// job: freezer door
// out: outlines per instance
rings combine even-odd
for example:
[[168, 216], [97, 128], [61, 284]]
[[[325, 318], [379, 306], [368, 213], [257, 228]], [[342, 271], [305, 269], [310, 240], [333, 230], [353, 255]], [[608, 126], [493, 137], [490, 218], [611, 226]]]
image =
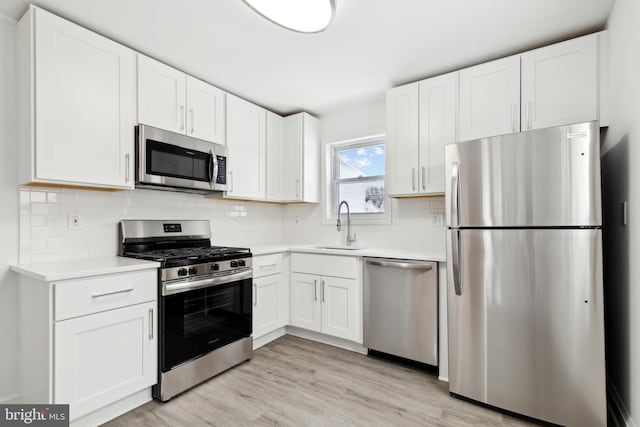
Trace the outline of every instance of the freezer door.
[[601, 226], [601, 196], [599, 134], [598, 121], [580, 124], [544, 129], [482, 139], [445, 146], [446, 200], [446, 224], [451, 227], [502, 227]]
[[[553, 423], [572, 426], [605, 426], [606, 417], [601, 229], [574, 230], [481, 230], [448, 230], [448, 283], [449, 385], [451, 392], [504, 409]], [[459, 282], [454, 279], [454, 250], [457, 246], [459, 255]]]

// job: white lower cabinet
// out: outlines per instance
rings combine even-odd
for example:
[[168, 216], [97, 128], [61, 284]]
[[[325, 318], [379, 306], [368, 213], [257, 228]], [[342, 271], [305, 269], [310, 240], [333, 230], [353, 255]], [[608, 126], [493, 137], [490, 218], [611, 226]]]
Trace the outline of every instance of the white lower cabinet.
[[282, 254], [272, 254], [270, 255], [257, 256], [252, 259], [254, 275], [253, 284], [253, 335], [254, 339], [258, 338], [285, 326], [288, 321], [288, 289], [285, 276], [283, 272], [283, 265], [284, 259]]
[[362, 293], [361, 262], [359, 258], [324, 255], [303, 254], [293, 253], [291, 263], [292, 272], [291, 277], [291, 325], [344, 339], [362, 343]]
[[58, 322], [54, 325], [54, 389], [55, 403], [70, 404], [71, 418], [76, 419], [157, 383], [157, 348], [155, 319], [156, 302], [149, 302]]
[[150, 387], [157, 383], [157, 329], [157, 269], [153, 267], [138, 271], [52, 281], [38, 280], [25, 275], [20, 277], [20, 345], [22, 357], [20, 401], [27, 402], [70, 404], [70, 420], [72, 425], [98, 425], [151, 399]]

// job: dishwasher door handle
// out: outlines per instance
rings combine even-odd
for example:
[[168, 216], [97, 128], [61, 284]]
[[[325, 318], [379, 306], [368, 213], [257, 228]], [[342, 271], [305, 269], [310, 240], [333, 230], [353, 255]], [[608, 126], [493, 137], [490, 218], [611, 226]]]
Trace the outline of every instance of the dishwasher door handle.
[[433, 264], [412, 263], [404, 262], [381, 261], [375, 260], [366, 260], [367, 264], [386, 267], [391, 267], [407, 269], [429, 270], [433, 270]]

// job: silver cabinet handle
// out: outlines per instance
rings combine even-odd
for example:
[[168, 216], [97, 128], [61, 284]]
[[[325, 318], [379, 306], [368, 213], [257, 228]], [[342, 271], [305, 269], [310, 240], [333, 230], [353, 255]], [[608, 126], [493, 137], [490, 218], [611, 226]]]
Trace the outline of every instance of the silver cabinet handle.
[[366, 264], [387, 267], [392, 267], [406, 269], [415, 269], [424, 270], [428, 271], [433, 269], [433, 263], [416, 263], [406, 262], [386, 261], [366, 259]]
[[230, 186], [229, 192], [233, 192], [233, 172], [231, 171], [229, 171], [229, 188]]
[[184, 130], [185, 128], [185, 107], [184, 105], [180, 105], [180, 130]]
[[317, 279], [314, 279], [314, 301], [317, 301]]
[[130, 154], [128, 153], [126, 154], [125, 155], [125, 182], [129, 182], [130, 178]]
[[296, 198], [299, 198], [300, 196], [300, 180], [298, 177], [296, 180]]
[[511, 112], [512, 130], [514, 132], [518, 131], [517, 130], [517, 106], [514, 104], [512, 104]]
[[257, 284], [258, 283], [254, 282], [254, 306], [257, 306], [258, 302], [258, 293]]
[[190, 109], [191, 123], [191, 131], [190, 129], [191, 134], [193, 134], [195, 130], [194, 123], [194, 109], [192, 108]]
[[154, 324], [153, 317], [154, 311], [153, 309], [149, 309], [149, 333], [149, 340], [153, 340], [154, 336]]
[[90, 296], [93, 298], [99, 298], [101, 297], [114, 295], [124, 293], [132, 292], [135, 289], [131, 288], [110, 292], [102, 293], [97, 293], [99, 294], [94, 293]]
[[422, 169], [422, 189], [425, 190], [426, 190], [426, 167], [423, 166]]
[[416, 176], [415, 172], [416, 172], [415, 168], [412, 168], [412, 190], [414, 191], [416, 190], [416, 186], [415, 179], [416, 179], [415, 174]]
[[528, 130], [532, 128], [531, 120], [533, 107], [532, 102], [527, 102], [526, 106], [526, 110], [525, 117], [527, 131]]
[[459, 226], [460, 221], [459, 214], [459, 166], [457, 162], [453, 163], [451, 171], [451, 191], [452, 193], [450, 203], [451, 225], [455, 227]]
[[322, 280], [321, 285], [321, 291], [322, 301], [324, 304], [325, 300], [325, 282], [326, 281]]

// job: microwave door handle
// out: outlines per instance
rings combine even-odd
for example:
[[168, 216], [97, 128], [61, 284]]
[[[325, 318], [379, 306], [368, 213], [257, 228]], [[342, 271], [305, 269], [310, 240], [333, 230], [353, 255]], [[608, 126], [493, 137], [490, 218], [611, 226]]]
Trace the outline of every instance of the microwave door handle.
[[211, 153], [211, 169], [210, 183], [212, 187], [216, 185], [217, 183], [217, 179], [219, 167], [218, 163], [217, 156], [215, 153]]

